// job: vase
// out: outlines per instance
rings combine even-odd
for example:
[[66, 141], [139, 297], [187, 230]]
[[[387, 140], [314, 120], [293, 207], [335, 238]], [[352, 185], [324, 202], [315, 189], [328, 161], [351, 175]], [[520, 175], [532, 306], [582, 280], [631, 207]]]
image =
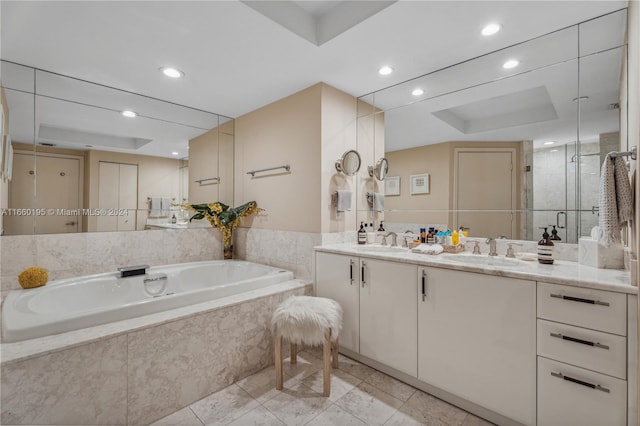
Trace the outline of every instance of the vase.
[[228, 228], [222, 228], [223, 242], [223, 259], [233, 259], [233, 240], [232, 229]]

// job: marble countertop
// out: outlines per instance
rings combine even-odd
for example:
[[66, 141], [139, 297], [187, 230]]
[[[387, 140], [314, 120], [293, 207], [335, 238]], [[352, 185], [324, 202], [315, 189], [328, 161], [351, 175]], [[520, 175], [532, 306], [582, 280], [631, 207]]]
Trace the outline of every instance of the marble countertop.
[[[550, 283], [611, 291], [629, 294], [638, 294], [638, 288], [630, 284], [630, 274], [628, 270], [600, 269], [582, 265], [576, 262], [557, 260], [551, 265], [540, 264], [536, 261], [519, 261], [517, 266], [492, 266], [464, 263], [456, 260], [456, 256], [475, 256], [466, 252], [459, 254], [447, 254], [433, 255], [417, 253], [413, 253], [407, 249], [387, 252], [366, 251], [369, 245], [349, 244], [333, 244], [314, 247], [315, 251], [341, 254], [406, 263], [472, 272], [539, 281]], [[504, 255], [497, 258], [504, 259]]]

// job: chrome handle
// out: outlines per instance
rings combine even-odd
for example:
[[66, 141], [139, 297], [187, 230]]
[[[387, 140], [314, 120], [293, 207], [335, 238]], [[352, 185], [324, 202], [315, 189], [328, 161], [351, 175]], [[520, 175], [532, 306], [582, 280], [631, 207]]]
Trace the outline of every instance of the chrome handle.
[[589, 346], [596, 347], [608, 350], [610, 349], [610, 347], [597, 342], [593, 342], [589, 341], [568, 336], [563, 335], [560, 333], [550, 333], [550, 336], [556, 338], [560, 338], [560, 339], [573, 342], [578, 343]]
[[353, 285], [354, 280], [353, 275], [353, 269], [354, 263], [352, 259], [350, 261], [350, 285]]
[[361, 267], [361, 285], [364, 289], [365, 283], [366, 285], [365, 276], [365, 270], [366, 264], [363, 260], [362, 262]]
[[426, 271], [424, 270], [422, 270], [422, 300], [424, 303], [426, 296]]
[[[564, 229], [566, 226], [566, 212], [562, 211], [556, 213], [556, 225], [558, 229]], [[561, 226], [560, 223], [560, 215], [564, 215], [564, 226]]]
[[580, 298], [577, 297], [567, 296], [556, 294], [550, 294], [550, 297], [564, 299], [562, 300], [573, 301], [582, 303], [591, 304], [605, 306], [610, 306], [609, 302], [604, 302], [596, 300]]
[[555, 377], [560, 378], [564, 380], [597, 390], [604, 391], [602, 392], [610, 393], [610, 389], [603, 387], [599, 385], [587, 382], [564, 375], [562, 373], [550, 372], [551, 375]]

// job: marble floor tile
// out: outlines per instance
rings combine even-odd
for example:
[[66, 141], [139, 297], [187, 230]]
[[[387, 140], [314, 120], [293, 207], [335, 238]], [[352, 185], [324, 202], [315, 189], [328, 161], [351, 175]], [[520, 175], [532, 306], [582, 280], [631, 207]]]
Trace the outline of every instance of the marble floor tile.
[[[336, 401], [360, 384], [362, 380], [341, 370], [332, 370], [331, 375], [331, 390], [329, 399], [334, 402]], [[324, 382], [323, 375], [323, 371], [320, 370], [304, 379], [302, 382], [318, 393], [322, 395]]]
[[417, 420], [418, 422], [428, 424], [427, 422], [436, 419], [441, 421], [448, 425], [454, 426], [458, 426], [462, 425], [466, 418], [468, 413], [448, 403], [423, 392], [418, 390], [413, 395], [400, 409], [401, 412], [406, 414], [410, 417]]
[[[275, 367], [271, 366], [241, 380], [236, 383], [236, 384], [248, 393], [260, 403], [264, 403], [280, 393], [275, 388]], [[296, 385], [299, 381], [296, 379], [290, 377], [285, 374], [284, 379], [284, 388], [287, 389]]]
[[259, 406], [245, 414], [227, 425], [229, 426], [284, 426], [285, 424], [277, 418], [263, 406], [259, 404]]
[[333, 404], [305, 425], [307, 426], [367, 426], [364, 422], [338, 406]]
[[298, 352], [297, 361], [294, 365], [290, 363], [290, 358], [288, 357], [283, 360], [283, 370], [286, 375], [300, 381], [323, 369], [323, 361], [306, 352]]
[[416, 392], [415, 388], [381, 372], [376, 371], [364, 381], [366, 382], [404, 402], [405, 402]]
[[446, 423], [445, 423], [438, 419], [428, 416], [418, 416], [418, 418], [415, 418], [410, 415], [399, 410], [383, 425], [386, 426], [450, 426]]
[[336, 405], [346, 410], [366, 423], [370, 425], [383, 425], [403, 404], [403, 402], [365, 382], [358, 386], [337, 401]]
[[364, 380], [374, 373], [376, 370], [357, 361], [347, 357], [339, 353], [339, 359], [338, 357], [339, 365], [339, 369], [348, 373], [354, 376]]
[[481, 418], [477, 417], [472, 414], [468, 413], [466, 418], [465, 419], [462, 424], [462, 426], [493, 426], [494, 424]]
[[290, 388], [286, 388], [273, 398], [264, 403], [264, 407], [287, 425], [301, 425], [305, 424], [322, 412], [332, 404], [330, 400], [320, 395], [315, 391], [302, 383], [298, 383]]
[[206, 425], [225, 425], [238, 418], [248, 412], [259, 406], [259, 403], [247, 392], [236, 384], [233, 384], [195, 403], [190, 406], [197, 417]]
[[193, 412], [190, 407], [186, 407], [170, 415], [151, 424], [150, 426], [203, 426], [203, 424]]

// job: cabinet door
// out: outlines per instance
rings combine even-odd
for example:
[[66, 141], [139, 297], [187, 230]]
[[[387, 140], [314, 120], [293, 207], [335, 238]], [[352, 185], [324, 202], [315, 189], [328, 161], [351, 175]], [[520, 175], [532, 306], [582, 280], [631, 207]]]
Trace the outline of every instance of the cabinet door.
[[407, 264], [371, 259], [360, 259], [361, 264], [360, 273], [364, 272], [362, 279], [360, 291], [360, 353], [365, 356], [415, 377], [417, 376], [417, 303], [416, 292], [417, 284], [415, 279], [417, 266]]
[[[524, 424], [533, 425], [536, 421], [536, 291], [535, 282], [480, 274], [433, 268], [419, 268], [418, 277], [420, 281], [418, 309], [418, 379]], [[424, 298], [422, 294], [422, 276], [424, 272]]]
[[315, 269], [316, 279], [316, 295], [332, 299], [338, 302], [343, 310], [343, 327], [340, 333], [339, 340], [339, 346], [359, 353], [359, 280], [358, 259], [345, 255], [317, 252]]

